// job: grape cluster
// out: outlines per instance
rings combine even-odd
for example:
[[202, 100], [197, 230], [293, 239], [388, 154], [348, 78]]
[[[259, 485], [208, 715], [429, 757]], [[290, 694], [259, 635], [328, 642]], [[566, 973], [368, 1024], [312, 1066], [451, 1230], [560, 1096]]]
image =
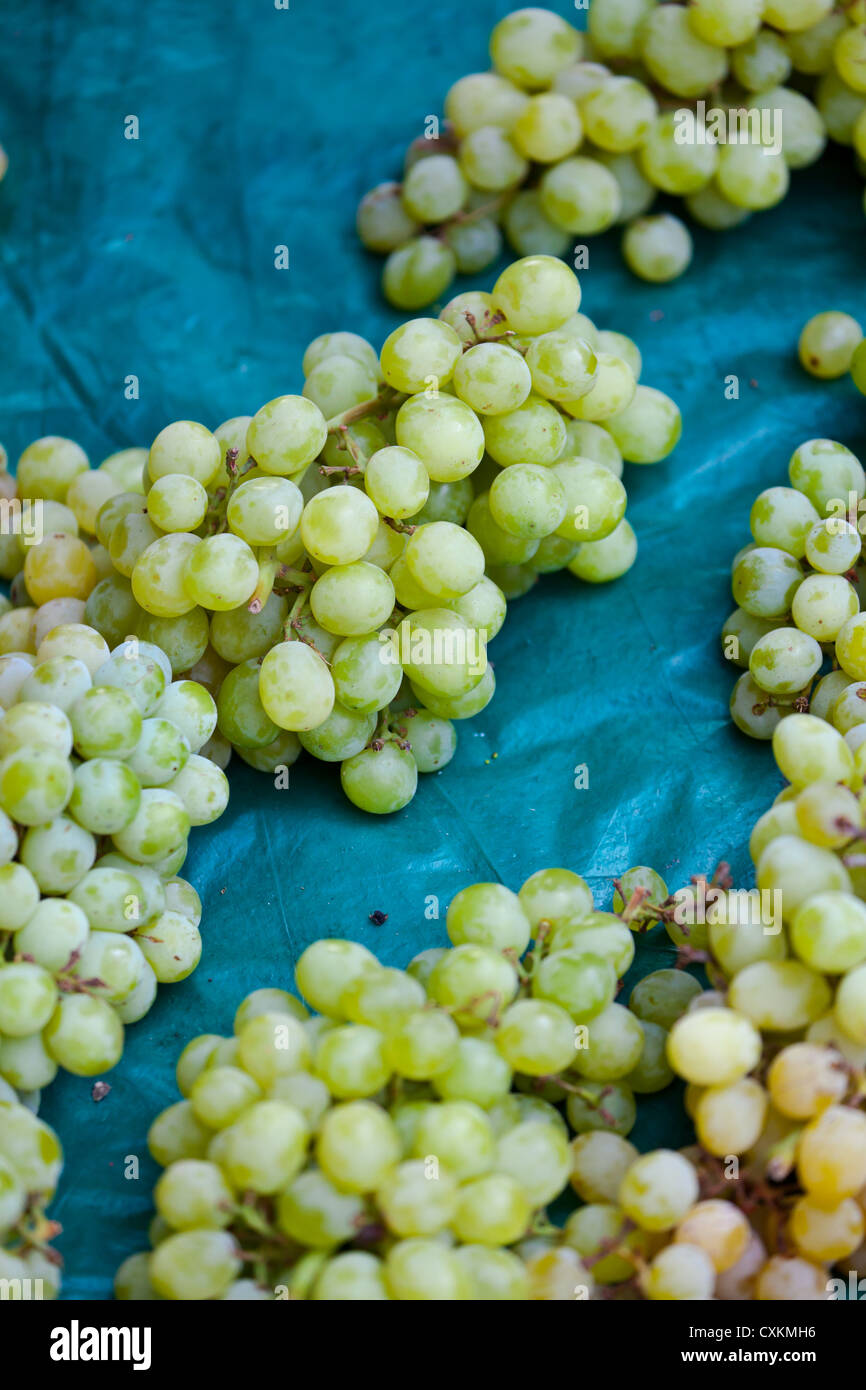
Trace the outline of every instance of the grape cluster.
[[623, 225], [622, 252], [632, 272], [652, 282], [666, 282], [685, 272], [692, 258], [692, 238], [683, 220], [669, 213], [649, 213], [659, 192], [681, 198], [691, 219], [713, 230], [729, 229], [785, 198], [792, 171], [817, 161], [830, 137], [866, 160], [866, 11], [861, 0], [836, 11], [832, 0], [694, 0], [687, 5], [646, 0], [590, 0], [587, 36], [547, 9], [529, 8], [509, 14], [494, 27], [489, 44], [493, 70], [464, 76], [445, 96], [446, 133], [416, 140], [408, 150], [402, 184], [382, 183], [363, 197], [356, 216], [359, 236], [368, 249], [386, 255], [383, 292], [400, 309], [416, 309], [441, 297], [456, 273], [475, 273], [498, 258], [504, 236], [519, 254], [569, 255], [574, 241]]
[[151, 1251], [131, 1256], [117, 1273], [118, 1298], [382, 1300], [575, 1299], [622, 1278], [622, 1260], [604, 1259], [613, 1208], [587, 1208], [558, 1233], [543, 1211], [569, 1184], [586, 1202], [602, 1202], [622, 1154], [638, 1155], [626, 1138], [636, 1120], [636, 1096], [662, 1091], [674, 1078], [664, 1053], [669, 1031], [702, 987], [685, 970], [661, 969], [637, 984], [628, 1008], [615, 1001], [619, 980], [634, 959], [636, 935], [665, 920], [674, 943], [683, 941], [663, 880], [641, 865], [619, 880], [612, 912], [598, 911], [586, 881], [566, 869], [539, 870], [515, 894], [497, 882], [474, 884], [457, 893], [446, 914], [450, 946], [425, 949], [402, 970], [382, 966], [367, 948], [347, 940], [316, 940], [296, 965], [296, 987], [316, 1013], [281, 988], [258, 989], [241, 1003], [231, 1039], [209, 1034], [192, 1039], [178, 1058], [177, 1081], [183, 1099], [155, 1118], [148, 1147], [164, 1171], [156, 1187]]
[[747, 668], [735, 684], [731, 699], [731, 715], [738, 727], [753, 738], [770, 739], [782, 717], [807, 710], [834, 725], [856, 751], [866, 733], [866, 614], [863, 610], [862, 500], [866, 491], [866, 475], [858, 458], [841, 442], [814, 438], [797, 447], [789, 463], [790, 487], [774, 486], [759, 494], [750, 510], [753, 541], [735, 556], [732, 575], [733, 596], [738, 606], [722, 628], [723, 653], [734, 664]]
[[[0, 657], [0, 1078], [20, 1092], [40, 1091], [62, 1068], [84, 1077], [112, 1069], [123, 1054], [124, 1025], [138, 1021], [153, 1004], [158, 984], [186, 979], [199, 962], [201, 903], [194, 888], [177, 874], [184, 863], [191, 826], [213, 823], [227, 806], [228, 786], [224, 772], [199, 752], [216, 724], [216, 706], [205, 688], [191, 681], [172, 682], [169, 661], [159, 648], [133, 638], [111, 651], [102, 636], [84, 623], [59, 623], [42, 636], [35, 654], [23, 646]], [[39, 574], [58, 562], [52, 543], [62, 537], [48, 538], [28, 552], [27, 565], [43, 551]], [[35, 626], [27, 609], [17, 608], [0, 617], [4, 636], [20, 618], [19, 635]]]
[[62, 1168], [62, 1152], [59, 1140], [51, 1128], [34, 1114], [29, 1106], [21, 1103], [12, 1087], [0, 1078], [0, 1277], [4, 1282], [4, 1297], [11, 1300], [52, 1299], [58, 1295], [61, 1282], [61, 1260], [49, 1242], [60, 1232], [60, 1226], [46, 1217], [45, 1208], [54, 1195]]
[[[437, 771], [454, 756], [454, 721], [475, 715], [493, 698], [495, 682], [486, 647], [505, 620], [507, 600], [524, 594], [542, 574], [564, 569], [592, 585], [617, 578], [633, 564], [638, 543], [627, 519], [622, 460], [652, 464], [669, 454], [681, 434], [681, 414], [669, 396], [639, 383], [641, 353], [625, 335], [601, 331], [579, 310], [580, 288], [574, 272], [553, 257], [523, 258], [503, 272], [492, 293], [461, 294], [437, 318], [412, 319], [394, 330], [379, 354], [353, 332], [326, 333], [305, 352], [303, 394], [278, 397], [252, 416], [231, 419], [212, 432], [200, 423], [179, 420], [163, 429], [148, 450], [127, 450], [91, 470], [80, 448], [68, 440], [41, 439], [24, 451], [16, 473], [21, 500], [40, 499], [53, 535], [31, 548], [19, 534], [0, 535], [0, 568], [22, 602], [71, 604], [114, 645], [130, 633], [165, 650], [175, 674], [188, 673], [211, 690], [218, 706], [217, 738], [207, 752], [224, 767], [233, 747], [254, 767], [271, 772], [289, 767], [302, 751], [340, 765], [343, 790], [356, 806], [379, 815], [400, 809], [414, 797], [419, 772]], [[0, 650], [20, 649], [30, 607], [0, 617]]]

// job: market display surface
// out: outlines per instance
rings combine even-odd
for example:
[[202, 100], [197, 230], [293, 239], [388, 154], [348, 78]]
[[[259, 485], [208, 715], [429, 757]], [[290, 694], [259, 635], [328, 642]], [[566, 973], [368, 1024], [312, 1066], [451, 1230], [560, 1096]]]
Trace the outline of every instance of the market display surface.
[[[159, 36], [159, 5], [140, 36], [111, 31], [112, 61], [127, 75], [123, 112], [107, 112], [97, 69], [72, 86], [77, 14], [56, 21], [53, 90], [69, 92], [69, 123], [37, 150], [18, 133], [34, 97], [21, 87], [3, 133], [16, 157], [2, 186], [4, 275], [20, 353], [5, 438], [25, 503], [45, 502], [45, 541], [2, 537], [12, 607], [0, 617], [0, 799], [10, 822], [4, 944], [0, 983], [0, 1072], [41, 1118], [3, 1092], [11, 1139], [0, 1149], [6, 1270], [56, 1280], [52, 1243], [65, 1257], [64, 1297], [123, 1297], [576, 1298], [613, 1290], [655, 1298], [824, 1298], [833, 1269], [860, 1269], [866, 1160], [862, 1098], [866, 938], [859, 845], [863, 835], [858, 501], [864, 493], [862, 194], [847, 151], [787, 160], [798, 172], [783, 203], [741, 228], [696, 234], [690, 273], [676, 285], [638, 282], [620, 266], [614, 238], [595, 240], [572, 274], [558, 245], [511, 240], [530, 259], [507, 266], [461, 233], [466, 280], [397, 296], [398, 314], [377, 303], [378, 266], [354, 244], [349, 207], [441, 104], [441, 92], [483, 59], [496, 8], [461, 23], [460, 55], [416, 52], [400, 66], [372, 45], [389, 100], [351, 128], [352, 93], [331, 110], [315, 99], [324, 54], [350, 65], [368, 18], [348, 42], [332, 14], [269, 13], [241, 41], [255, 101], [230, 113], [219, 103], [221, 59], [242, 17], [223, 12], [204, 36], [206, 60], [155, 107], [140, 62], [187, 64], [189, 35]], [[329, 197], [310, 207], [308, 169], [267, 140], [266, 91], [279, 51], [299, 66]], [[189, 182], [181, 133], [196, 102], [268, 178], [267, 214], [239, 164], [229, 178], [247, 227], [228, 215], [225, 164], [201, 160]], [[825, 76], [823, 103], [858, 124], [858, 15], [828, 19], [853, 95]], [[716, 634], [750, 506], [753, 544], [737, 557], [723, 655], [742, 669], [733, 720], [772, 747], [789, 787], [780, 794], [770, 751], [730, 726]], [[553, 164], [579, 147], [558, 148], [554, 106], [520, 97], [522, 157]], [[434, 627], [492, 642], [447, 672], [411, 639]], [[625, 256], [645, 281], [667, 281], [645, 259], [684, 245], [669, 217]], [[33, 200], [56, 156], [77, 237]], [[389, 624], [407, 639], [399, 669], [373, 669], [369, 651]], [[753, 876], [779, 915], [756, 925], [736, 894]], [[569, 1190], [584, 1203], [555, 1234], [539, 1213]], [[464, 187], [450, 166], [430, 164], [415, 196]], [[721, 894], [715, 924], [688, 923], [709, 879]], [[116, 177], [86, 191], [88, 135]], [[511, 20], [494, 41], [494, 60], [514, 79]], [[553, 65], [564, 73], [581, 56], [562, 21], [541, 21], [571, 49]], [[794, 101], [799, 132], [820, 153], [812, 115]], [[113, 289], [97, 320], [83, 312], [102, 282]], [[520, 61], [548, 61], [547, 29]], [[681, 98], [669, 59], [652, 78]], [[425, 25], [412, 4], [399, 6], [399, 24]], [[192, 235], [185, 205], [208, 208]], [[334, 157], [355, 141], [360, 169]], [[40, 775], [21, 783], [21, 748]], [[801, 43], [798, 71], [819, 71]], [[844, 520], [821, 520], [841, 495]]]

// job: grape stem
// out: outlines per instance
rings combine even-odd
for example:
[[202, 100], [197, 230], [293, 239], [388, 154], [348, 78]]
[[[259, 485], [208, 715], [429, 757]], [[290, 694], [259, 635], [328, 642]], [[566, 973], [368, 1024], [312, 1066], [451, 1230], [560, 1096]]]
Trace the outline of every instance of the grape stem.
[[345, 430], [353, 422], [374, 414], [382, 419], [392, 409], [407, 399], [406, 394], [387, 386], [382, 389], [378, 395], [350, 408], [327, 421], [328, 435], [337, 434]]
[[273, 549], [263, 549], [258, 553], [259, 575], [255, 590], [247, 605], [249, 612], [254, 615], [260, 614], [273, 591], [274, 584], [281, 567]]

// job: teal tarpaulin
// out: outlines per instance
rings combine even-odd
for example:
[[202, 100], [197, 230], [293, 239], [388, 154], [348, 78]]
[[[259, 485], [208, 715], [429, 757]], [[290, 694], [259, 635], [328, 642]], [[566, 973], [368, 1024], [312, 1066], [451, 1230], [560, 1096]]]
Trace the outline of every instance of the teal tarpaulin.
[[[669, 463], [628, 472], [629, 513], [641, 540], [637, 565], [623, 581], [598, 591], [555, 576], [517, 604], [491, 650], [499, 685], [494, 703], [460, 730], [459, 752], [447, 771], [423, 780], [412, 806], [387, 821], [365, 818], [342, 798], [335, 769], [303, 760], [283, 792], [235, 760], [230, 810], [216, 827], [196, 832], [185, 871], [205, 898], [203, 964], [188, 982], [163, 989], [151, 1014], [131, 1031], [107, 1098], [95, 1105], [90, 1082], [64, 1076], [46, 1093], [42, 1113], [63, 1137], [67, 1166], [53, 1213], [63, 1223], [68, 1297], [105, 1297], [120, 1259], [145, 1245], [155, 1168], [144, 1147], [149, 1119], [174, 1098], [173, 1063], [184, 1042], [201, 1031], [228, 1031], [239, 997], [259, 984], [289, 984], [296, 954], [317, 935], [345, 934], [365, 941], [392, 964], [444, 939], [444, 909], [457, 888], [483, 878], [518, 886], [536, 867], [561, 863], [584, 873], [606, 906], [613, 876], [634, 863], [653, 863], [674, 886], [728, 858], [745, 881], [748, 829], [779, 786], [768, 749], [736, 734], [726, 716], [732, 674], [718, 657], [718, 629], [730, 610], [729, 559], [748, 536], [748, 507], [760, 488], [785, 481], [787, 460], [799, 441], [819, 434], [866, 446], [865, 404], [846, 381], [825, 387], [800, 373], [792, 349], [804, 319], [828, 306], [866, 318], [866, 222], [850, 152], [833, 151], [819, 167], [796, 175], [785, 204], [728, 234], [697, 233], [694, 268], [675, 286], [655, 288], [631, 278], [619, 259], [616, 234], [592, 242], [582, 307], [601, 324], [634, 335], [644, 352], [646, 381], [672, 393], [684, 408], [685, 437]], [[509, 4], [382, 0], [375, 6], [293, 0], [286, 10], [262, 0], [116, 6], [106, 0], [22, 1], [6, 11], [0, 71], [0, 139], [11, 159], [0, 193], [0, 436], [13, 459], [32, 438], [53, 432], [78, 438], [95, 462], [119, 447], [148, 443], [169, 419], [194, 418], [211, 425], [301, 387], [300, 360], [306, 343], [321, 331], [349, 327], [379, 344], [399, 318], [377, 295], [378, 264], [354, 240], [355, 202], [372, 183], [399, 175], [402, 152], [460, 74], [485, 66], [487, 33]], [[679, 1101], [670, 1092], [643, 1104], [637, 1142], [685, 1142]], [[641, 947], [641, 974], [673, 956], [654, 936]], [[274, 269], [277, 245], [289, 247], [289, 270]], [[424, 918], [431, 895], [442, 906], [440, 921]], [[727, 376], [739, 377], [739, 399], [725, 398]], [[588, 788], [574, 787], [578, 765], [588, 765]], [[138, 378], [139, 399], [126, 399], [128, 377]]]

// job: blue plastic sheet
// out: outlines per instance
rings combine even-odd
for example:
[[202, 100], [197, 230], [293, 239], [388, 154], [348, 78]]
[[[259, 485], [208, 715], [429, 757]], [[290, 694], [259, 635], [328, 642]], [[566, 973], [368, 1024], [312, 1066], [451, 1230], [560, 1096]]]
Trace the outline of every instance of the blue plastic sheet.
[[[602, 906], [610, 902], [612, 877], [634, 863], [653, 863], [674, 887], [726, 857], [746, 882], [748, 829], [780, 785], [767, 746], [750, 743], [730, 727], [726, 705], [733, 676], [718, 657], [718, 629], [730, 610], [729, 559], [748, 536], [748, 509], [758, 489], [785, 481], [787, 460], [799, 441], [818, 434], [866, 445], [866, 410], [848, 382], [822, 386], [800, 372], [792, 352], [801, 323], [823, 307], [845, 308], [866, 321], [862, 189], [848, 152], [835, 151], [819, 167], [797, 175], [782, 206], [723, 236], [697, 232], [694, 268], [675, 286], [654, 288], [632, 278], [620, 262], [616, 234], [592, 242], [583, 306], [600, 324], [634, 335], [645, 353], [644, 379], [676, 396], [686, 417], [682, 444], [666, 464], [628, 470], [629, 515], [640, 536], [638, 564], [622, 582], [596, 590], [557, 575], [516, 604], [491, 650], [499, 687], [493, 704], [461, 729], [457, 758], [441, 775], [423, 778], [412, 806], [388, 820], [366, 818], [343, 799], [335, 770], [306, 760], [293, 767], [287, 792], [235, 761], [230, 810], [216, 827], [196, 832], [185, 871], [204, 896], [204, 961], [190, 981], [163, 989], [151, 1014], [132, 1030], [106, 1100], [93, 1103], [90, 1082], [63, 1076], [46, 1093], [42, 1112], [65, 1142], [66, 1168], [53, 1213], [63, 1223], [68, 1297], [107, 1297], [117, 1263], [145, 1244], [155, 1166], [146, 1155], [145, 1132], [154, 1112], [174, 1100], [173, 1061], [185, 1041], [201, 1031], [228, 1031], [239, 997], [260, 984], [288, 984], [297, 953], [318, 935], [345, 934], [366, 942], [391, 964], [444, 939], [444, 909], [457, 888], [483, 878], [517, 886], [540, 865], [565, 864], [587, 875]], [[348, 327], [379, 343], [399, 319], [377, 294], [380, 263], [360, 249], [353, 232], [354, 204], [369, 185], [399, 175], [402, 153], [459, 75], [485, 65], [487, 34], [507, 2], [382, 0], [375, 6], [293, 0], [286, 11], [265, 0], [120, 6], [106, 0], [22, 1], [6, 10], [0, 70], [0, 138], [12, 160], [0, 193], [0, 436], [13, 459], [32, 438], [52, 432], [78, 438], [95, 462], [118, 447], [147, 443], [169, 419], [194, 418], [212, 425], [299, 386], [302, 349], [317, 332]], [[685, 1142], [679, 1099], [670, 1092], [642, 1104], [637, 1142]], [[673, 953], [653, 936], [641, 944], [638, 973], [670, 962]], [[275, 269], [275, 246], [288, 246], [290, 269]], [[575, 767], [588, 765], [589, 788], [575, 789]], [[739, 399], [725, 399], [727, 376], [739, 378]], [[439, 921], [424, 915], [431, 896], [441, 905]], [[138, 378], [138, 399], [127, 399], [127, 378]]]

